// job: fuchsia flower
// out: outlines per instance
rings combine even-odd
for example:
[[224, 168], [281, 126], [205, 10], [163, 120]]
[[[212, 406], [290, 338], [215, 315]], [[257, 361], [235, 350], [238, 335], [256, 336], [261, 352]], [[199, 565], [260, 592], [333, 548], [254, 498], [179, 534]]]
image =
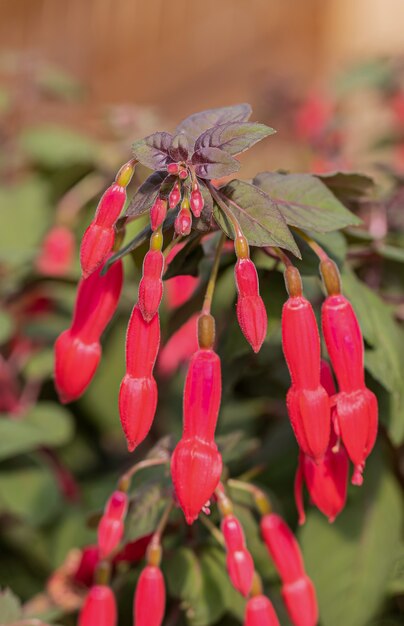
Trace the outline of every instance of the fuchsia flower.
[[[197, 517], [204, 504], [209, 500], [219, 481], [222, 469], [222, 460], [214, 440], [214, 436], [221, 399], [221, 372], [220, 359], [212, 348], [214, 336], [214, 319], [209, 315], [201, 315], [198, 321], [200, 349], [196, 352], [190, 362], [185, 384], [183, 407], [183, 436], [173, 452], [171, 463], [171, 472], [177, 498], [186, 518], [187, 523], [191, 524]], [[204, 334], [205, 322], [209, 331]]]
[[200, 217], [204, 206], [204, 200], [197, 181], [195, 181], [193, 185], [191, 194], [190, 199], [190, 207], [193, 214], [196, 218]]
[[230, 514], [224, 517], [221, 524], [221, 528], [224, 538], [227, 552], [226, 561], [227, 570], [231, 581], [236, 590], [240, 592], [243, 596], [247, 597], [251, 590], [254, 572], [254, 565], [252, 557], [246, 546], [244, 534], [242, 527], [239, 521], [235, 516]]
[[100, 558], [107, 558], [111, 553], [119, 544], [122, 538], [124, 531], [124, 519], [126, 515], [128, 500], [127, 494], [121, 491], [115, 491], [109, 499], [106, 505], [105, 510], [98, 527], [98, 542]]
[[160, 328], [158, 312], [149, 322], [145, 321], [138, 305], [134, 306], [128, 326], [126, 340], [126, 373], [122, 381], [119, 394], [119, 410], [122, 427], [126, 436], [129, 450], [133, 451], [146, 437], [151, 427], [157, 404], [157, 384], [152, 374], [160, 343]]
[[151, 565], [147, 565], [142, 571], [137, 584], [134, 603], [134, 626], [161, 626], [163, 620], [165, 608], [165, 601], [166, 597], [164, 579], [161, 571], [159, 567]]
[[163, 223], [165, 219], [167, 212], [168, 203], [166, 199], [158, 196], [150, 209], [150, 219], [151, 227], [153, 231], [157, 230]]
[[176, 234], [184, 236], [189, 235], [191, 231], [192, 221], [192, 217], [190, 209], [190, 202], [188, 197], [185, 195], [181, 203], [180, 209], [174, 223], [174, 229]]
[[[299, 515], [299, 523], [303, 524], [305, 520], [302, 492], [303, 482], [305, 483], [313, 503], [332, 522], [343, 509], [345, 505], [347, 494], [347, 483], [349, 467], [349, 460], [343, 444], [338, 445], [338, 440], [333, 425], [329, 444], [323, 459], [317, 463], [303, 453], [299, 453], [299, 462], [295, 480], [295, 500]], [[321, 361], [321, 382], [330, 396], [336, 394], [331, 369], [327, 362]]]
[[244, 624], [244, 626], [280, 626], [276, 613], [270, 601], [266, 596], [260, 594], [250, 598], [247, 603]]
[[94, 219], [86, 230], [82, 239], [80, 253], [80, 259], [83, 272], [83, 277], [87, 277], [99, 267], [105, 260], [112, 250], [115, 239], [115, 231], [114, 226], [122, 210], [126, 200], [126, 188], [130, 181], [134, 172], [135, 165], [135, 161], [131, 160], [120, 168], [115, 180], [115, 183], [108, 188], [101, 199], [97, 208]]
[[238, 292], [237, 309], [237, 316], [240, 327], [245, 337], [256, 353], [259, 351], [265, 338], [267, 331], [267, 315], [264, 303], [259, 293], [259, 285], [257, 272], [254, 263], [248, 258], [239, 258], [235, 267], [235, 278]]
[[302, 451], [316, 461], [320, 461], [324, 455], [328, 445], [330, 436], [330, 401], [326, 391], [320, 382], [320, 339], [314, 312], [310, 303], [302, 294], [301, 280], [298, 270], [293, 267], [288, 267], [285, 273], [285, 278], [290, 296], [283, 307], [282, 318], [282, 341], [285, 358], [291, 375], [292, 385], [287, 395], [287, 407], [292, 426], [299, 445]]
[[117, 611], [115, 598], [111, 589], [105, 585], [95, 585], [90, 590], [86, 598], [79, 616], [78, 626], [117, 626]]
[[138, 304], [144, 318], [148, 322], [152, 319], [157, 312], [159, 308], [163, 292], [162, 275], [164, 264], [164, 257], [161, 250], [150, 249], [145, 255], [143, 265], [143, 274], [139, 285]]
[[36, 267], [39, 272], [45, 275], [54, 276], [63, 276], [70, 270], [73, 260], [75, 245], [74, 236], [70, 229], [64, 226], [54, 226], [46, 235], [42, 243], [40, 254], [36, 260]]
[[316, 626], [318, 619], [318, 610], [315, 590], [312, 582], [305, 572], [302, 555], [298, 544], [291, 530], [280, 516], [273, 514], [267, 514], [261, 518], [261, 532], [268, 551], [282, 580], [282, 596], [290, 618], [294, 626]]
[[321, 270], [328, 295], [322, 307], [322, 324], [324, 337], [330, 359], [338, 381], [339, 391], [334, 397], [335, 407], [335, 426], [337, 434], [341, 438], [347, 452], [355, 467], [352, 479], [352, 484], [361, 485], [363, 481], [362, 474], [366, 459], [373, 447], [377, 436], [378, 408], [376, 396], [365, 386], [364, 375], [364, 348], [362, 334], [355, 314], [351, 304], [340, 292], [340, 280], [338, 271], [334, 263], [330, 260], [321, 262]]
[[80, 281], [71, 326], [59, 336], [55, 344], [55, 384], [62, 402], [67, 403], [80, 397], [91, 381], [100, 360], [101, 354], [100, 338], [105, 328], [111, 319], [117, 307], [122, 289], [123, 275], [122, 262], [118, 261], [111, 266], [105, 275], [101, 275], [101, 268]]

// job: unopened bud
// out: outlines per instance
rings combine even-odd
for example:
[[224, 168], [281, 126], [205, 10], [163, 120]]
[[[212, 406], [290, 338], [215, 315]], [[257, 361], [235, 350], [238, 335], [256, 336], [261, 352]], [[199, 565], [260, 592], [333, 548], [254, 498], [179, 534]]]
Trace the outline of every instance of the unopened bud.
[[215, 338], [215, 321], [213, 316], [209, 314], [202, 314], [198, 319], [198, 339], [199, 347], [202, 348], [209, 349], [213, 346]]
[[328, 295], [336, 295], [340, 294], [341, 290], [341, 281], [339, 271], [335, 263], [330, 259], [328, 259], [320, 262], [320, 272], [322, 276], [324, 284], [326, 290]]

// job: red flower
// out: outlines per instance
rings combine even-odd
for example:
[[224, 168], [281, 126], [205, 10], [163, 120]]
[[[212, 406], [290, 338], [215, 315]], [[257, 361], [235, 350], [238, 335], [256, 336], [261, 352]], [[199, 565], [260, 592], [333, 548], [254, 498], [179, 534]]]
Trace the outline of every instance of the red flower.
[[162, 297], [163, 290], [162, 279], [162, 275], [164, 264], [164, 257], [161, 250], [155, 250], [151, 249], [145, 254], [143, 265], [143, 274], [139, 285], [138, 302], [139, 307], [145, 320], [149, 322], [158, 311]]
[[239, 258], [235, 267], [235, 278], [238, 292], [237, 311], [238, 322], [244, 335], [256, 353], [259, 351], [267, 333], [267, 315], [264, 303], [259, 293], [258, 275], [254, 263], [248, 258]]
[[282, 597], [292, 623], [296, 626], [315, 626], [318, 621], [318, 608], [315, 590], [313, 583], [306, 575], [293, 582], [283, 585], [282, 590]]
[[233, 585], [243, 596], [247, 597], [251, 590], [254, 572], [254, 565], [252, 557], [246, 547], [244, 535], [242, 527], [238, 519], [233, 515], [227, 515], [222, 519], [221, 527], [225, 542], [227, 552], [226, 563], [229, 576]]
[[117, 612], [115, 598], [111, 589], [105, 585], [95, 585], [89, 591], [79, 615], [78, 626], [116, 626], [117, 622]]
[[55, 344], [55, 384], [62, 402], [69, 402], [80, 397], [90, 382], [98, 365], [101, 355], [100, 337], [113, 315], [117, 307], [122, 287], [123, 277], [122, 263], [118, 260], [102, 277], [100, 268], [88, 277], [81, 280], [78, 289], [71, 327], [60, 335]]
[[204, 206], [204, 200], [202, 195], [197, 181], [195, 181], [192, 190], [190, 198], [190, 207], [192, 212], [197, 219], [200, 216]]
[[157, 230], [164, 221], [167, 213], [167, 208], [168, 204], [167, 200], [158, 196], [150, 209], [150, 219], [151, 227], [153, 231]]
[[260, 594], [249, 599], [247, 603], [245, 617], [244, 626], [279, 626], [279, 621], [272, 605], [268, 598]]
[[119, 491], [115, 491], [109, 499], [106, 505], [105, 510], [98, 527], [98, 542], [100, 557], [104, 558], [108, 557], [113, 550], [118, 546], [122, 538], [124, 530], [124, 519], [126, 515], [128, 498], [125, 492]]
[[46, 235], [42, 243], [40, 254], [36, 260], [36, 267], [39, 272], [45, 275], [54, 276], [63, 276], [70, 270], [73, 260], [75, 245], [74, 235], [67, 227], [61, 226], [54, 226]]
[[164, 579], [161, 571], [159, 567], [152, 565], [147, 565], [140, 574], [136, 589], [134, 603], [134, 626], [161, 626], [163, 620], [165, 608], [165, 596], [166, 598]]

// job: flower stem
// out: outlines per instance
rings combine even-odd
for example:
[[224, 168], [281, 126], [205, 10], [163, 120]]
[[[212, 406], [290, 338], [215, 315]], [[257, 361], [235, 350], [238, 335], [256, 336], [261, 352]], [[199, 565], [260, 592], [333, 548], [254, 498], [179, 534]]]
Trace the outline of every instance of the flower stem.
[[261, 515], [268, 514], [271, 510], [271, 505], [269, 500], [266, 494], [260, 489], [254, 485], [246, 482], [234, 479], [229, 479], [227, 483], [228, 487], [240, 490], [249, 493], [252, 497], [257, 508]]
[[129, 487], [130, 480], [136, 473], [144, 469], [151, 467], [165, 464], [169, 463], [169, 458], [160, 458], [158, 459], [148, 459], [141, 461], [134, 465], [126, 472], [121, 476], [118, 482], [118, 488], [123, 491], [127, 491]]
[[205, 516], [202, 516], [199, 518], [202, 523], [209, 531], [219, 544], [224, 547], [225, 545], [224, 539], [222, 534], [219, 529], [215, 526], [209, 518]]
[[294, 229], [297, 233], [310, 247], [313, 250], [320, 260], [328, 260], [329, 256], [328, 255], [323, 248], [308, 235], [303, 231], [298, 228]]
[[215, 253], [214, 261], [212, 266], [210, 275], [205, 294], [202, 310], [202, 314], [206, 315], [210, 315], [211, 306], [214, 292], [219, 268], [222, 249], [226, 238], [226, 234], [222, 233]]

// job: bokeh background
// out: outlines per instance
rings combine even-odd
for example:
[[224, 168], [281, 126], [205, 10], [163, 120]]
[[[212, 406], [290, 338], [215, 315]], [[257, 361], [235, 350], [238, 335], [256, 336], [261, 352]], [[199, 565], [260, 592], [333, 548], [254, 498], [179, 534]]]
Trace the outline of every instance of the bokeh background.
[[[53, 341], [69, 325], [79, 275], [78, 248], [81, 235], [90, 221], [99, 198], [121, 164], [129, 159], [131, 142], [157, 130], [171, 130], [184, 117], [199, 110], [246, 101], [253, 105], [253, 118], [277, 129], [277, 134], [242, 156], [242, 178], [270, 169], [324, 172], [340, 169], [364, 172], [374, 177], [381, 190], [358, 209], [370, 234], [350, 242], [351, 260], [358, 276], [388, 305], [388, 312], [370, 300], [377, 313], [367, 322], [365, 305], [360, 312], [368, 343], [379, 348], [379, 375], [370, 378], [382, 404], [382, 431], [391, 430], [369, 466], [367, 485], [359, 496], [350, 492], [346, 520], [332, 527], [314, 515], [300, 537], [314, 578], [319, 579], [322, 626], [395, 626], [402, 623], [404, 606], [404, 545], [401, 536], [403, 474], [404, 406], [401, 393], [404, 366], [395, 352], [403, 342], [404, 182], [404, 3], [400, 0], [206, 0], [202, 3], [179, 0], [0, 0], [0, 587], [13, 590], [0, 596], [0, 624], [35, 624], [21, 617], [39, 615], [43, 621], [71, 626], [91, 577], [77, 569], [83, 547], [94, 544], [97, 516], [128, 459], [116, 409], [117, 390], [124, 371], [124, 339], [127, 321], [136, 294], [143, 249], [125, 261], [126, 283], [119, 312], [105, 336], [103, 360], [94, 381], [80, 401], [66, 407], [60, 405], [52, 383]], [[296, 514], [292, 493], [297, 451], [283, 407], [288, 375], [281, 356], [279, 321], [284, 291], [280, 272], [270, 277], [271, 290], [265, 297], [270, 313], [271, 346], [254, 362], [232, 321], [218, 346], [225, 365], [225, 397], [219, 430], [226, 459], [234, 476], [249, 470], [255, 457], [266, 468], [257, 478], [295, 529]], [[167, 625], [239, 625], [243, 608], [207, 558], [202, 562], [221, 597], [205, 587], [197, 594], [171, 583]], [[136, 480], [138, 514], [132, 515], [127, 536], [134, 545], [131, 560], [137, 564], [167, 496], [167, 485], [156, 471]], [[148, 442], [133, 458], [139, 461], [164, 434], [179, 436], [184, 368], [176, 366], [169, 381], [161, 369], [159, 375], [161, 400], [158, 417]], [[67, 266], [56, 274], [40, 264], [45, 234], [62, 223], [75, 237]], [[290, 624], [281, 607], [278, 582], [264, 558], [255, 520], [241, 501], [240, 511], [255, 559], [281, 615], [282, 626]], [[123, 561], [117, 580], [122, 626], [130, 625], [130, 604], [139, 570]], [[215, 306], [219, 316], [235, 298], [231, 267], [224, 274]], [[166, 306], [162, 314], [164, 340], [179, 325]], [[367, 299], [353, 278], [345, 280], [358, 307]], [[173, 580], [185, 564], [176, 553], [166, 567]], [[348, 251], [343, 239], [331, 242], [340, 263]], [[320, 302], [320, 288], [308, 279], [307, 292]], [[146, 177], [146, 169], [138, 167], [130, 192]], [[135, 236], [145, 221], [130, 224], [126, 237]], [[328, 548], [341, 559], [328, 571]], [[270, 269], [261, 257], [257, 262], [263, 277]], [[201, 529], [191, 536], [192, 541], [206, 540]], [[309, 257], [306, 271], [316, 273], [315, 261]], [[176, 520], [181, 541], [190, 539]], [[374, 241], [376, 252], [365, 247]]]

